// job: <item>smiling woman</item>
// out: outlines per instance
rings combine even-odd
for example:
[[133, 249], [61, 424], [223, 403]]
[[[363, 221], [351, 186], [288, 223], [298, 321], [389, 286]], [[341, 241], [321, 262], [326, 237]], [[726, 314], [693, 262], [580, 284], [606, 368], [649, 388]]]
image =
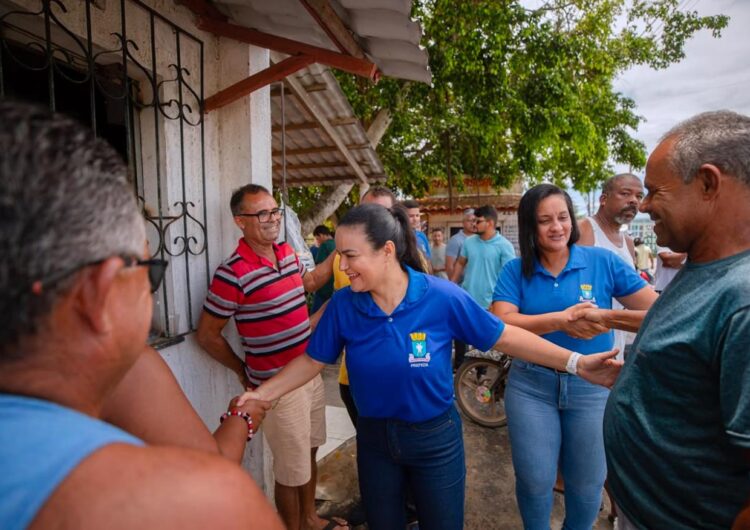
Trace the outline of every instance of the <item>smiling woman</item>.
[[[521, 257], [507, 264], [497, 284], [493, 298], [492, 312], [508, 324], [517, 325], [561, 346], [584, 354], [613, 348], [612, 328], [636, 330], [656, 296], [636, 272], [614, 253], [602, 248], [578, 246], [579, 232], [570, 197], [557, 186], [543, 184], [530, 189], [522, 198], [518, 210]], [[516, 359], [512, 364], [505, 400], [516, 481], [516, 495], [525, 529], [549, 528], [553, 491], [559, 461], [565, 482], [566, 528], [591, 528], [599, 510], [606, 470], [602, 429], [602, 420], [608, 391], [566, 373]], [[632, 311], [611, 309], [613, 296]]]
[[455, 338], [483, 349], [495, 348], [561, 370], [568, 368], [597, 383], [610, 385], [620, 369], [609, 353], [585, 357], [556, 346], [518, 328], [507, 326], [475, 302], [468, 293], [452, 283], [423, 273], [414, 235], [405, 210], [400, 205], [389, 210], [377, 204], [363, 204], [349, 211], [336, 230], [336, 243], [342, 258], [340, 266], [352, 283], [333, 295], [303, 355], [247, 396], [275, 399], [315, 377], [325, 365], [335, 363], [345, 346], [353, 397], [358, 410], [357, 443], [359, 479], [369, 527], [374, 530], [401, 528], [405, 526], [404, 493], [408, 482], [414, 494], [420, 528], [457, 530], [463, 527], [465, 468], [461, 421], [454, 406], [451, 361], [451, 344]]

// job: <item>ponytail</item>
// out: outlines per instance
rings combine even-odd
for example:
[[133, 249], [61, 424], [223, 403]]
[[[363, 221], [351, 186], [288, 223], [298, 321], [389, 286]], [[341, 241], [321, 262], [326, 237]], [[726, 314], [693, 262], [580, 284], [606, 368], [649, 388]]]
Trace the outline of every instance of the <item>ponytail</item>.
[[401, 241], [395, 241], [399, 262], [403, 265], [407, 265], [413, 269], [420, 272], [425, 272], [419, 249], [417, 245], [415, 233], [410, 224], [406, 208], [400, 204], [396, 204], [390, 210], [391, 213], [398, 226], [398, 236]]
[[378, 204], [370, 203], [360, 205], [349, 211], [340, 221], [339, 226], [362, 226], [367, 239], [376, 251], [381, 249], [387, 241], [392, 241], [396, 249], [396, 257], [403, 269], [406, 265], [419, 272], [425, 272], [417, 245], [414, 232], [410, 226], [406, 209], [400, 204], [388, 209]]

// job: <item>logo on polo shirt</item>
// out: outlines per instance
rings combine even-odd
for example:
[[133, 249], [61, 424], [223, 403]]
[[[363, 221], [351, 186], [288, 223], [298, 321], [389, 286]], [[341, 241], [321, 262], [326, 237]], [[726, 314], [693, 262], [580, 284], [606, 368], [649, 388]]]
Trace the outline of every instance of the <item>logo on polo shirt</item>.
[[593, 289], [592, 285], [588, 284], [581, 284], [580, 289], [579, 302], [587, 302], [596, 303], [596, 299], [593, 295]]
[[409, 355], [409, 363], [413, 366], [420, 367], [425, 367], [429, 365], [430, 359], [430, 354], [427, 350], [426, 333], [422, 332], [414, 332], [409, 335], [411, 339], [411, 352]]

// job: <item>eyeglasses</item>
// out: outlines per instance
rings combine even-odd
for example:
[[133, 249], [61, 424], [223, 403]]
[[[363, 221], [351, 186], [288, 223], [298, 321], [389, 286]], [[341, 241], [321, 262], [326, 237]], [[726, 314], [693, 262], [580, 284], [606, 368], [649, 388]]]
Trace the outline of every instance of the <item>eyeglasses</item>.
[[284, 215], [284, 210], [280, 208], [276, 208], [271, 210], [262, 210], [256, 213], [241, 213], [234, 215], [237, 217], [257, 217], [260, 223], [266, 223], [270, 222], [274, 218], [279, 219]]
[[[122, 259], [126, 268], [140, 266], [148, 267], [148, 276], [152, 293], [156, 292], [159, 288], [168, 265], [168, 261], [160, 259], [141, 259], [131, 256], [122, 255], [116, 256]], [[36, 292], [41, 293], [42, 288], [51, 286], [72, 274], [86, 267], [101, 264], [108, 258], [85, 263], [74, 268], [58, 273], [41, 282], [34, 282], [31, 289]]]

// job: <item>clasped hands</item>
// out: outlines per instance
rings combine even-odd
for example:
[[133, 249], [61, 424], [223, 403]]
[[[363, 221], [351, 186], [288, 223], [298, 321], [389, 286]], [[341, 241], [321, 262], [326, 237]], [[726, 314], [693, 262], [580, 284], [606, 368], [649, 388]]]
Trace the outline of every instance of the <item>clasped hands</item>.
[[272, 408], [272, 403], [255, 397], [248, 397], [255, 392], [245, 392], [245, 393], [232, 399], [229, 404], [228, 410], [236, 410], [249, 414], [252, 418], [254, 430], [256, 433], [268, 410]]
[[605, 324], [603, 310], [590, 302], [582, 302], [569, 307], [561, 312], [563, 317], [563, 322], [562, 331], [574, 338], [581, 339], [590, 339], [600, 334], [608, 332], [611, 329]]

